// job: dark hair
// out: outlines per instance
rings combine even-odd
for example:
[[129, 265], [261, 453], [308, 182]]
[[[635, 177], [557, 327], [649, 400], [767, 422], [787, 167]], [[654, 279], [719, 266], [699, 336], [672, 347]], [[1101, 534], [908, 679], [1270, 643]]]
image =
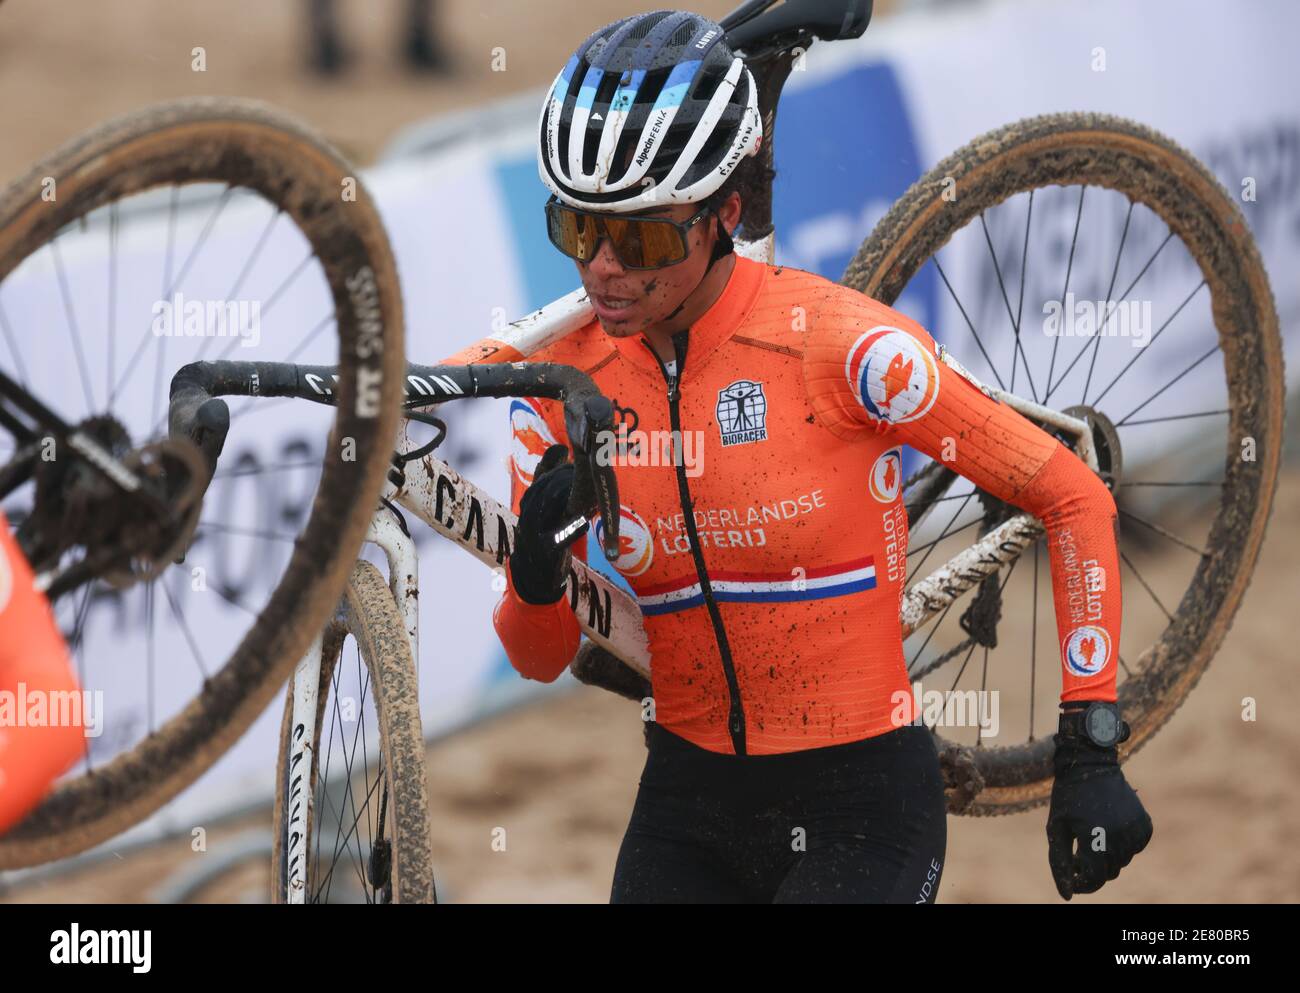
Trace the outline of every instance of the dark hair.
[[775, 174], [774, 170], [765, 170], [763, 153], [744, 158], [720, 187], [701, 202], [701, 206], [715, 210], [719, 209], [732, 193], [739, 193], [743, 206], [761, 187], [764, 172], [768, 172], [768, 182]]

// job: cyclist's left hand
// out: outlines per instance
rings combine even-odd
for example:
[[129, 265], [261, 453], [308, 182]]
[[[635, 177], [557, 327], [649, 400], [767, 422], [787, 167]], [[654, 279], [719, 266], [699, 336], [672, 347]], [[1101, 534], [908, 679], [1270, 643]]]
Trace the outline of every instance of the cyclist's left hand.
[[1056, 734], [1055, 775], [1047, 827], [1050, 868], [1060, 896], [1068, 901], [1074, 893], [1093, 893], [1119, 873], [1149, 842], [1153, 833], [1152, 821], [1119, 767], [1117, 748], [1099, 748], [1089, 742]]

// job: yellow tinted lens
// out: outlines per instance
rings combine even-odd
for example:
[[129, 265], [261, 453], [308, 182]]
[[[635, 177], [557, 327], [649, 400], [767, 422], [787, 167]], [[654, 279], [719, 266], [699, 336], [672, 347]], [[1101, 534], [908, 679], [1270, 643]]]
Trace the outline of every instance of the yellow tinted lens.
[[610, 235], [617, 255], [624, 266], [638, 268], [652, 268], [679, 261], [685, 257], [684, 247], [679, 233], [671, 224], [655, 220], [634, 218], [628, 219], [604, 218], [603, 222]]
[[575, 215], [576, 233], [576, 257], [584, 261], [590, 261], [596, 254], [601, 236], [597, 219], [582, 215]]
[[585, 261], [594, 255], [594, 248], [597, 238], [593, 221], [563, 206], [552, 205], [547, 208], [548, 228], [551, 242], [564, 254]]
[[640, 238], [645, 267], [656, 267], [680, 261], [685, 257], [685, 250], [679, 230], [668, 223], [649, 221], [640, 222]]

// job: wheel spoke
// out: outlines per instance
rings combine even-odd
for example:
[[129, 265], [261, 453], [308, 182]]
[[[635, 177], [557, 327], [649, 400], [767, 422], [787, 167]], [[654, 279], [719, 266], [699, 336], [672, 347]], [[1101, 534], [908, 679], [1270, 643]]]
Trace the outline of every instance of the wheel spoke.
[[321, 469], [321, 460], [312, 461], [279, 463], [265, 466], [255, 466], [216, 471], [213, 475], [212, 479], [239, 477], [300, 469]]
[[1122, 562], [1127, 565], [1142, 586], [1149, 593], [1151, 597], [1171, 624], [1173, 620], [1173, 616], [1163, 604], [1148, 582], [1143, 578], [1127, 555], [1120, 549], [1120, 554]]
[[[1067, 263], [1067, 271], [1060, 303], [1060, 307], [1063, 314], [1069, 290], [1073, 259], [1075, 254], [1084, 198], [1087, 187], [1081, 185], [1078, 204]], [[1061, 338], [1060, 334], [1053, 336], [1053, 343], [1047, 381], [1048, 390], [1043, 402], [1045, 403], [1051, 394], [1052, 375]]]
[[[175, 233], [180, 187], [174, 185], [171, 189], [171, 199], [168, 215], [168, 231], [164, 261], [164, 271], [159, 298], [165, 301], [169, 299], [168, 287], [172, 286], [175, 242]], [[159, 422], [158, 409], [161, 402], [162, 385], [168, 336], [155, 336], [155, 377], [151, 393], [152, 399], [152, 411], [151, 420], [155, 423]]]
[[[998, 283], [999, 288], [1009, 319], [1012, 323], [1014, 338], [1012, 361], [1013, 384], [1017, 354], [1023, 356], [1019, 336], [1019, 327], [1016, 315], [1012, 311], [1004, 280], [984, 217], [981, 212], [980, 222]], [[1031, 392], [1037, 401], [1037, 396], [1030, 377]], [[1026, 360], [1027, 377], [1029, 374], [1028, 364]]]
[[57, 239], [47, 243], [53, 258], [68, 331], [72, 342], [78, 371], [85, 395], [88, 416], [95, 412], [95, 404], [81, 338], [70, 291]]
[[[321, 881], [321, 887], [325, 889], [325, 899], [328, 900], [329, 893], [328, 886], [333, 876], [335, 866], [338, 864], [337, 853], [331, 863], [325, 879]], [[380, 784], [378, 780], [369, 787], [362, 808], [368, 808], [371, 797]], [[342, 839], [342, 845], [346, 846], [350, 841], [352, 830], [349, 830], [348, 837]], [[317, 898], [320, 894], [320, 888], [317, 888]], [[342, 846], [337, 851], [343, 851]], [[319, 847], [319, 837], [317, 843]]]
[[1126, 420], [1116, 426], [1122, 426], [1127, 427], [1157, 423], [1210, 416], [1219, 416], [1232, 413], [1227, 409], [1223, 409], [1179, 415], [1173, 415], [1135, 421]]
[[[259, 318], [265, 317], [289, 288], [295, 283], [297, 279], [315, 257], [314, 253], [309, 250], [303, 259], [268, 298], [259, 311]], [[237, 334], [231, 337], [217, 357], [218, 361], [225, 359], [241, 340], [241, 336]]]
[[[1087, 351], [1088, 347], [1094, 343], [1093, 340], [1085, 343], [1059, 379], [1053, 384], [1049, 383], [1047, 392], [1042, 403], [1047, 403], [1051, 396], [1061, 385], [1068, 376], [1070, 372]], [[1160, 250], [1169, 239], [1168, 236], [1166, 239], [1142, 268], [1138, 274], [1121, 295], [1121, 299], [1128, 297], [1154, 261]], [[1115, 307], [1110, 307], [1108, 310], [1103, 322], [1103, 327], [1108, 325], [1110, 318], [1114, 311]], [[1110, 294], [1110, 290], [1108, 290], [1107, 298], [1109, 303]], [[1100, 335], [1094, 335], [1093, 337], [1099, 340]], [[1129, 205], [1131, 210], [1132, 204]], [[1111, 288], [1113, 291], [1113, 284]]]
[[944, 284], [962, 316], [988, 366], [995, 378], [1000, 388], [1005, 390], [1005, 386], [1002, 381], [992, 360], [988, 354], [964, 307], [958, 298], [941, 265], [936, 255], [932, 260]]
[[[81, 601], [74, 615], [74, 626], [72, 636], [66, 640], [68, 647], [76, 659], [79, 685], [84, 688], [87, 684], [85, 665], [85, 654], [83, 650], [84, 638], [84, 631], [93, 583], [87, 583], [83, 591]], [[83, 748], [87, 772], [91, 771], [93, 766], [90, 748], [90, 739], [85, 737]]]
[[[1130, 199], [1128, 209], [1112, 273], [1105, 298], [1108, 304], [1113, 304], [1108, 310], [1102, 327], [1094, 337], [1093, 341], [1085, 344], [1085, 350], [1090, 346], [1093, 350], [1083, 391], [1079, 403], [1085, 403], [1087, 394], [1091, 381], [1099, 348], [1101, 337], [1109, 323], [1110, 316], [1116, 305], [1112, 295], [1128, 233], [1135, 204]], [[1127, 297], [1127, 292], [1123, 295]]]
[[[358, 708], [357, 725], [353, 732], [351, 750], [344, 744], [344, 753], [346, 760], [346, 772], [344, 780], [344, 791], [352, 817], [348, 832], [348, 839], [355, 838], [355, 857], [354, 867], [357, 872], [363, 896], [367, 889], [364, 871], [364, 858], [362, 853], [359, 827], [364, 813], [368, 811], [372, 789], [367, 793], [359, 811], [352, 785], [354, 780], [358, 733], [364, 725], [363, 706]], [[338, 685], [337, 680], [335, 686], [335, 720], [341, 720], [338, 701]], [[335, 672], [336, 680], [341, 672], [342, 666], [338, 666]], [[361, 758], [363, 772], [365, 767], [365, 755]], [[351, 856], [353, 849], [350, 845], [347, 849]], [[343, 826], [340, 820], [340, 831]]]
[[[270, 233], [283, 213], [278, 207], [267, 222], [251, 254], [236, 278], [234, 284], [226, 294], [225, 299], [230, 300], [237, 299], [244, 282], [269, 239]], [[290, 364], [298, 356], [298, 352], [314, 339], [321, 330], [329, 327], [329, 322], [335, 319], [332, 311], [309, 332], [292, 352], [280, 360]], [[211, 333], [212, 325], [208, 325], [209, 334], [204, 335], [203, 343], [193, 361], [201, 361], [218, 336]], [[153, 427], [148, 437], [157, 437], [166, 424], [166, 412], [163, 416], [153, 416]], [[250, 398], [231, 413], [229, 420], [233, 420], [255, 403], [255, 398]], [[217, 357], [218, 361], [230, 353], [230, 347], [240, 339], [238, 333], [231, 336], [225, 351]], [[263, 401], [263, 406], [256, 408], [262, 411], [292, 398], [278, 398], [277, 403], [267, 404]], [[269, 302], [265, 309], [270, 309]], [[212, 321], [216, 320], [215, 314]]]
[[209, 531], [216, 531], [229, 534], [292, 543], [297, 541], [298, 536], [260, 529], [248, 528], [208, 521], [201, 521], [196, 529], [196, 535], [205, 534]]
[[118, 200], [113, 200], [109, 206], [109, 278], [107, 308], [107, 338], [106, 342], [107, 356], [105, 373], [106, 377], [106, 396], [111, 399], [113, 395], [113, 384], [115, 379], [116, 359], [117, 263], [117, 255], [120, 218], [118, 208]]
[[209, 678], [208, 670], [204, 662], [196, 640], [190, 627], [166, 583], [160, 580], [157, 584], [162, 589], [172, 614], [182, 631], [184, 637], [197, 664], [205, 685]]
[[1135, 514], [1123, 508], [1119, 508], [1120, 514], [1146, 526], [1150, 529], [1202, 557], [1208, 557], [1209, 553], [1202, 549], [1185, 541], [1166, 529]]
[[[225, 299], [236, 299], [242, 288], [244, 281], [253, 270], [255, 264], [265, 246], [269, 241], [271, 232], [280, 218], [283, 214], [283, 209], [277, 206], [276, 210], [271, 214], [246, 262], [226, 295]], [[195, 357], [195, 361], [202, 360], [215, 337], [211, 335], [205, 335], [205, 338]]]
[[923, 653], [936, 632], [941, 627], [944, 620], [955, 604], [955, 600], [948, 604], [939, 618], [937, 622], [930, 626], [930, 629], [925, 639], [908, 665], [909, 679], [915, 679], [911, 674], [913, 668]]
[[[3, 336], [17, 372], [19, 381], [25, 389], [29, 389], [27, 373], [20, 352], [15, 344], [11, 325], [2, 304], [0, 304], [0, 332]], [[4, 284], [0, 284], [1, 289]]]
[[[963, 531], [981, 522], [983, 517], [975, 519], [960, 527], [950, 531], [946, 528], [938, 538], [919, 546], [914, 550], [918, 551], [925, 549], [925, 554], [915, 568], [909, 575], [907, 582], [910, 587], [915, 577], [936, 546], [947, 538], [953, 537]], [[962, 508], [958, 508], [953, 520], [960, 514]], [[950, 529], [952, 522], [950, 521], [949, 526]]]
[[948, 691], [950, 693], [954, 692], [973, 654], [976, 647], [978, 647], [978, 642], [971, 638], [971, 643], [965, 658], [960, 666]]
[[1117, 427], [1126, 424], [1131, 417], [1158, 397], [1207, 359], [1220, 350], [1220, 345], [1217, 341], [1213, 348], [1212, 348], [1175, 376], [1172, 380], [1155, 392], [1125, 417], [1116, 423]]
[[[374, 786], [369, 790], [360, 811], [358, 812], [352, 790], [357, 735], [364, 725], [363, 715], [368, 688], [368, 680], [362, 684], [358, 720], [359, 727], [354, 732], [351, 753], [349, 751], [341, 728], [339, 734], [345, 765], [344, 779], [347, 804], [339, 808], [339, 817], [336, 829], [336, 838], [343, 834], [343, 820], [347, 807], [352, 809], [353, 819], [347, 834], [335, 848], [332, 863], [337, 864], [339, 854], [347, 847], [352, 836], [356, 832], [362, 813], [369, 809], [370, 796], [374, 793]], [[334, 707], [331, 722], [333, 727], [338, 728], [342, 720], [338, 702], [340, 667], [336, 666], [332, 682], [334, 693]], [[356, 867], [361, 874], [363, 894], [368, 890], [362, 868], [364, 864], [360, 849], [360, 839], [358, 834]], [[325, 771], [325, 781], [328, 782], [328, 762]], [[331, 732], [331, 746], [333, 736]]]
[[[225, 207], [234, 188], [227, 187], [206, 223], [175, 279], [166, 281], [164, 285], [163, 301], [170, 300], [185, 277], [204, 246], [217, 219]], [[137, 344], [121, 377], [116, 381], [108, 401], [110, 408], [116, 397], [127, 383], [151, 337], [153, 337], [152, 321]], [[166, 265], [169, 272], [171, 267], [171, 227], [169, 223], [169, 245]]]
[[[345, 776], [347, 804], [339, 808], [339, 817], [336, 829], [336, 842], [329, 871], [322, 885], [325, 889], [325, 897], [328, 902], [330, 880], [332, 880], [334, 868], [338, 863], [340, 853], [347, 851], [351, 857], [350, 844], [359, 824], [360, 814], [357, 809], [356, 799], [352, 791], [353, 767], [341, 729], [339, 733], [346, 769]], [[368, 889], [362, 869], [363, 860], [361, 856], [358, 838], [357, 858], [354, 866], [358, 871], [363, 893]], [[365, 811], [369, 810], [370, 800], [379, 784], [377, 780], [368, 790], [360, 810]], [[334, 728], [338, 727], [337, 677], [338, 671], [336, 668], [334, 685], [335, 689], [335, 712], [331, 722]], [[343, 829], [343, 819], [346, 808], [351, 808], [354, 817], [345, 835]]]
[[1022, 247], [1022, 262], [1019, 280], [1019, 292], [1017, 310], [1014, 322], [1015, 338], [1015, 350], [1012, 363], [1011, 392], [1015, 392], [1016, 354], [1025, 360], [1026, 374], [1030, 380], [1031, 394], [1036, 402], [1037, 396], [1033, 384], [1028, 361], [1024, 356], [1020, 338], [1022, 326], [1023, 306], [1033, 202], [1034, 192], [1032, 188], [1029, 192], [1028, 208], [1026, 217], [1024, 239]]
[[1151, 346], [1206, 283], [1203, 278], [1196, 288], [1179, 305], [1171, 315], [1152, 336], [1145, 347], [1138, 349], [1135, 355], [1129, 361], [1092, 402], [1092, 406], [1096, 407], [1109, 391], [1118, 381], [1136, 362], [1143, 355], [1148, 352]]

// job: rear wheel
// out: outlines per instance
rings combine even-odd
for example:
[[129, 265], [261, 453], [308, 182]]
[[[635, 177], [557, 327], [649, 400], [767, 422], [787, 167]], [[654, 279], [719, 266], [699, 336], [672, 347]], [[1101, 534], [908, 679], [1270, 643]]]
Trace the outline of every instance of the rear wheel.
[[[230, 357], [338, 365], [337, 408], [312, 407], [293, 419], [260, 416], [285, 402], [252, 398], [234, 406], [230, 437], [181, 566], [169, 546], [134, 577], [118, 573], [96, 578], [53, 604], [85, 690], [102, 692], [102, 736], [87, 739], [85, 758], [34, 813], [0, 840], [0, 870], [35, 864], [83, 851], [144, 819], [190, 784], [235, 742], [273, 697], [337, 602], [371, 516], [395, 436], [404, 364], [400, 291], [391, 251], [375, 206], [350, 165], [319, 137], [266, 106], [244, 100], [194, 99], [148, 109], [102, 126], [64, 147], [0, 194], [0, 363], [27, 391], [119, 453], [144, 449], [164, 438], [170, 376], [186, 362]], [[121, 529], [84, 527], [112, 514], [113, 506], [66, 507], [61, 520], [50, 520], [38, 478], [18, 485], [4, 467], [15, 454], [11, 440], [0, 436], [0, 498], [25, 547], [44, 547], [52, 569], [93, 550], [68, 536], [84, 528], [87, 542], [121, 540]], [[380, 394], [377, 408], [358, 403], [361, 383]]]
[[[914, 184], [882, 219], [847, 269], [843, 282], [916, 318], [982, 381], [1090, 421], [1103, 472], [1120, 508], [1124, 609], [1119, 650], [1119, 702], [1134, 732], [1120, 753], [1125, 758], [1149, 740], [1185, 699], [1222, 643], [1245, 591], [1262, 542], [1278, 476], [1284, 414], [1283, 360], [1275, 306], [1260, 256], [1239, 207], [1200, 163], [1165, 137], [1132, 122], [1100, 115], [1064, 114], [1029, 119], [984, 135], [946, 159]], [[1050, 797], [1061, 662], [1042, 540], [1008, 568], [907, 640], [910, 677], [938, 689], [998, 689], [1002, 746], [989, 747], [977, 729], [940, 731], [940, 746], [963, 782], [949, 802], [978, 815], [1033, 808]], [[911, 537], [908, 584], [1015, 511], [935, 464], [919, 464], [904, 495], [923, 522]], [[938, 481], [923, 505], [915, 503], [921, 485]]]

